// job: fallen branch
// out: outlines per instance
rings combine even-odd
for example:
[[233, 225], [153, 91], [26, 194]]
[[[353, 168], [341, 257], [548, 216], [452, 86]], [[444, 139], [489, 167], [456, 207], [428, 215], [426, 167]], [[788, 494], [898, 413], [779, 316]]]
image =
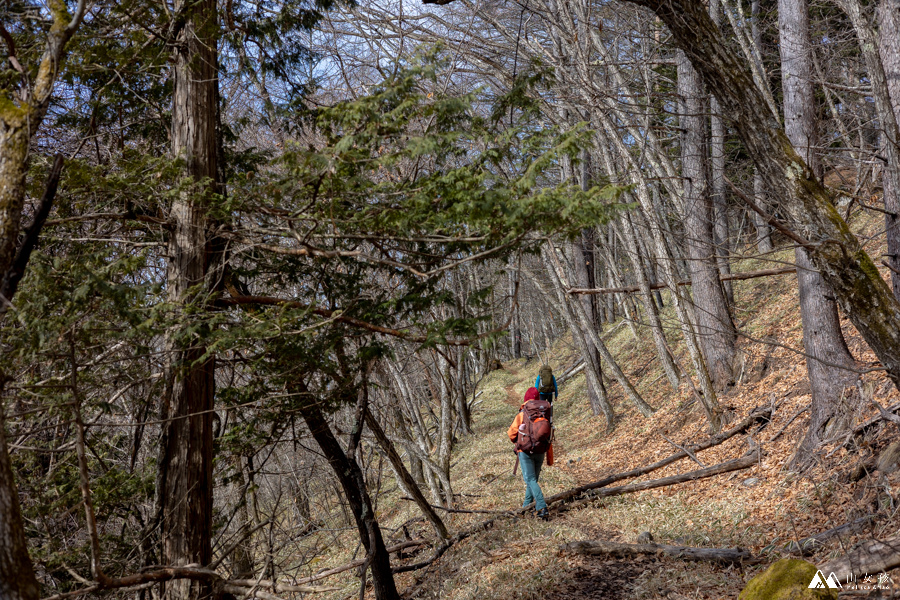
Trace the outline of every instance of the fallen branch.
[[567, 381], [579, 373], [584, 370], [585, 366], [583, 359], [579, 359], [573, 367], [562, 374], [561, 376], [557, 377], [557, 385], [561, 386]]
[[785, 546], [785, 550], [791, 553], [796, 553], [807, 556], [813, 554], [818, 551], [825, 542], [842, 535], [848, 535], [859, 531], [868, 526], [870, 522], [874, 520], [875, 515], [871, 514], [839, 526], [803, 539], [798, 542], [794, 541]]
[[740, 564], [752, 561], [753, 557], [748, 550], [740, 548], [698, 548], [651, 543], [647, 544], [630, 544], [595, 540], [571, 542], [560, 546], [561, 552], [594, 555], [604, 555], [616, 558], [630, 558], [643, 555], [665, 556], [690, 561], [709, 561], [724, 564]]
[[662, 435], [663, 439], [678, 450], [685, 452], [691, 459], [701, 467], [706, 467], [706, 465], [696, 457], [696, 456], [690, 449], [683, 446], [677, 444], [664, 435]]
[[443, 555], [451, 546], [467, 538], [473, 534], [491, 527], [496, 520], [505, 516], [511, 517], [516, 515], [517, 513], [511, 511], [505, 515], [492, 518], [477, 524], [457, 534], [439, 546], [431, 557], [423, 561], [409, 565], [405, 565], [392, 568], [392, 573], [402, 573], [421, 569], [430, 565]]
[[[612, 475], [600, 480], [574, 488], [547, 498], [548, 503], [566, 502], [591, 490], [607, 486], [620, 480], [638, 477], [659, 469], [689, 456], [687, 452], [682, 450], [653, 464]], [[771, 416], [771, 409], [767, 407], [756, 409], [732, 428], [720, 433], [706, 441], [689, 447], [692, 452], [698, 452], [719, 445], [745, 430], [757, 421], [767, 419]]]
[[[428, 504], [432, 509], [439, 510], [449, 513], [460, 514], [482, 514], [505, 515], [511, 511], [485, 510], [452, 509], [438, 505]], [[413, 498], [402, 496], [399, 500], [415, 502]]]
[[869, 540], [844, 556], [829, 561], [821, 569], [823, 573], [834, 573], [840, 582], [845, 582], [859, 578], [867, 574], [873, 575], [887, 571], [900, 566], [900, 535], [884, 540]]
[[876, 415], [853, 428], [848, 434], [830, 438], [820, 443], [820, 447], [844, 438], [842, 442], [832, 452], [836, 451], [838, 448], [847, 446], [855, 436], [861, 435], [874, 425], [885, 419], [885, 413], [893, 414], [900, 410], [900, 403], [896, 403], [888, 407]]
[[794, 421], [798, 417], [805, 412], [811, 408], [811, 404], [803, 407], [796, 411], [788, 420], [785, 424], [769, 441], [769, 443], [776, 441], [786, 430]]
[[[315, 575], [296, 580], [296, 583], [301, 584], [309, 583], [320, 580], [345, 571], [362, 566], [366, 561], [366, 559], [359, 559], [349, 563], [320, 572]], [[424, 539], [416, 539], [403, 542], [386, 548], [386, 552], [390, 554], [403, 549], [416, 546], [428, 545], [430, 542]], [[256, 580], [247, 580], [251, 582]]]
[[[720, 275], [720, 281], [733, 281], [764, 277], [792, 273], [796, 272], [796, 267], [786, 267], [786, 268], [762, 270], [749, 272]], [[635, 293], [640, 291], [640, 287], [636, 285], [613, 288], [573, 288], [568, 290], [568, 294], [585, 295], [593, 295], [623, 293]], [[649, 285], [650, 290], [661, 289], [669, 287], [666, 283], [657, 283]], [[691, 280], [677, 281], [677, 286], [684, 286], [691, 285]]]
[[[156, 583], [182, 579], [211, 582], [220, 582], [227, 588], [232, 586], [246, 596], [247, 588], [264, 587], [271, 582], [251, 580], [225, 580], [215, 571], [200, 567], [160, 567], [148, 571], [117, 578], [104, 577], [102, 582], [98, 582], [84, 588], [47, 597], [42, 600], [62, 600], [109, 590], [128, 588], [150, 583]], [[292, 591], [310, 593], [333, 591], [339, 589], [331, 587], [289, 586], [278, 584], [278, 591]], [[265, 600], [272, 600], [278, 597], [262, 592], [253, 592]]]

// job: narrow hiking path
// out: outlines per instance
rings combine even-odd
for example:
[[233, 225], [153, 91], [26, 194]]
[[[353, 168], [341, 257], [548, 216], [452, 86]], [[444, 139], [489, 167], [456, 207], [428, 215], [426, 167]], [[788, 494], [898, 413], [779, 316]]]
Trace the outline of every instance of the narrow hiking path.
[[[596, 500], [562, 512], [552, 509], [549, 523], [530, 517], [500, 519], [452, 548], [425, 572], [409, 576], [409, 597], [470, 598], [607, 598], [627, 600], [649, 598], [733, 598], [760, 566], [743, 568], [647, 556], [623, 559], [561, 554], [560, 545], [580, 539], [635, 543], [640, 533], [648, 530], [659, 543], [697, 547], [746, 547], [765, 563], [781, 557], [788, 542], [843, 524], [855, 515], [872, 512], [878, 496], [872, 485], [843, 486], [835, 484], [822, 469], [798, 476], [783, 470], [805, 426], [809, 394], [804, 365], [782, 350], [768, 348], [747, 353], [745, 384], [720, 399], [736, 423], [761, 406], [774, 409], [770, 421], [694, 455], [704, 466], [714, 465], [746, 454], [752, 437], [765, 453], [751, 468], [649, 491]], [[584, 379], [582, 374], [563, 385], [553, 410], [557, 429], [556, 466], [542, 470], [540, 481], [546, 497], [670, 456], [681, 446], [706, 440], [710, 436], [698, 406], [683, 389], [675, 394], [658, 381], [646, 395], [659, 410], [651, 419], [642, 418], [626, 404], [616, 384], [609, 391], [621, 419], [614, 431], [608, 435], [586, 406]], [[482, 386], [484, 400], [477, 408], [474, 438], [464, 441], [453, 469], [458, 509], [504, 512], [520, 505], [524, 492], [520, 474], [512, 475], [514, 461], [506, 431], [537, 371], [539, 361], [522, 359], [492, 373]], [[622, 365], [631, 378], [652, 380], [658, 376], [639, 344], [629, 339], [623, 344], [631, 355]], [[701, 469], [691, 458], [684, 458], [641, 478], [624, 480], [614, 485], [667, 477]], [[864, 381], [883, 405], [896, 403], [900, 397], [879, 373], [866, 374]], [[451, 528], [458, 531], [485, 519], [485, 515], [447, 514]], [[555, 356], [560, 369], [575, 362], [574, 350], [562, 343]], [[832, 455], [842, 469], [849, 469], [860, 457], [845, 450]], [[811, 559], [819, 560], [859, 537], [837, 541]], [[878, 523], [879, 532], [891, 526], [888, 512]], [[780, 334], [773, 321], [766, 324], [772, 334]], [[791, 321], [777, 327], [793, 328]]]

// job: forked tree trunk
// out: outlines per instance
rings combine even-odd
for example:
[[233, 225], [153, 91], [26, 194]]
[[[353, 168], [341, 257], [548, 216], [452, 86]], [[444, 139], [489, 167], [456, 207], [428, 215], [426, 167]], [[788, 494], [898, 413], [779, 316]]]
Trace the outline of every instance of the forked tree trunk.
[[[192, 3], [176, 2], [175, 11], [185, 17], [175, 47], [172, 134], [172, 153], [184, 162], [185, 176], [193, 184], [173, 201], [170, 217], [174, 224], [169, 239], [168, 290], [170, 302], [179, 306], [202, 302], [207, 290], [211, 255], [208, 236], [209, 221], [206, 206], [209, 195], [216, 191], [217, 164], [216, 119], [218, 94], [216, 56], [218, 26], [215, 0], [200, 0]], [[170, 351], [169, 390], [162, 411], [165, 421], [160, 447], [158, 494], [161, 519], [162, 557], [164, 564], [176, 566], [194, 563], [207, 566], [212, 560], [213, 442], [214, 358], [207, 357], [204, 330], [186, 337], [189, 323], [181, 322], [169, 334], [167, 342]], [[208, 584], [186, 579], [165, 584], [165, 597], [170, 600], [192, 600], [209, 597], [211, 590]]]
[[720, 391], [733, 386], [736, 351], [736, 334], [720, 280], [713, 237], [713, 209], [707, 175], [703, 93], [697, 73], [680, 51], [678, 65], [678, 90], [680, 98], [680, 115], [682, 172], [684, 180], [684, 225], [697, 327], [697, 332], [713, 384]]
[[787, 232], [808, 249], [812, 262], [832, 289], [840, 305], [878, 357], [895, 385], [900, 389], [900, 304], [882, 278], [874, 263], [834, 207], [830, 194], [796, 152], [759, 91], [754, 85], [746, 63], [725, 46], [723, 34], [711, 21], [704, 5], [697, 0], [628, 0], [652, 9], [669, 27], [676, 45], [683, 50], [702, 77], [709, 91], [719, 98], [725, 113], [730, 116], [750, 156], [759, 168], [768, 187], [780, 201]]
[[[832, 421], [831, 431], [840, 431], [848, 422], [847, 408], [842, 407], [845, 387], [853, 384], [857, 377], [851, 370], [855, 362], [849, 352], [841, 331], [836, 303], [830, 299], [829, 289], [810, 261], [806, 249], [799, 247], [795, 250], [804, 346], [807, 357], [807, 368], [812, 394], [811, 420], [806, 435], [795, 456], [795, 465], [805, 464], [825, 436], [825, 425]], [[812, 80], [811, 46], [807, 2], [803, 0], [780, 0], [778, 6], [784, 106], [785, 131], [792, 144], [814, 173], [820, 174], [820, 162], [815, 150], [818, 141]]]

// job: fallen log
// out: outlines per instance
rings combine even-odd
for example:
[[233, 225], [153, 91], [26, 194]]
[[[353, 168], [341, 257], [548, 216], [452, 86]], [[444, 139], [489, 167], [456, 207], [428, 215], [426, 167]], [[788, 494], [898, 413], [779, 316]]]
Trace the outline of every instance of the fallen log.
[[[650, 465], [611, 475], [603, 479], [574, 488], [546, 498], [547, 504], [567, 502], [591, 490], [607, 486], [620, 480], [638, 477], [659, 469], [689, 456], [685, 450], [680, 451]], [[722, 432], [699, 444], [685, 447], [695, 453], [721, 444], [729, 439], [742, 432], [757, 421], [768, 419], [771, 415], [771, 408], [756, 408], [746, 417], [729, 430]]]
[[900, 566], [900, 535], [884, 540], [868, 540], [846, 555], [832, 560], [822, 566], [821, 571], [830, 575], [832, 572], [842, 583], [859, 580], [867, 576], [875, 576]]
[[653, 543], [645, 544], [631, 544], [594, 540], [571, 542], [560, 546], [561, 552], [594, 555], [604, 555], [616, 558], [631, 558], [643, 555], [663, 556], [690, 561], [707, 561], [725, 564], [741, 564], [753, 561], [753, 556], [748, 550], [741, 548], [698, 548], [682, 546], [676, 546]]
[[[720, 275], [720, 281], [735, 281], [770, 276], [792, 273], [796, 271], [796, 267], [785, 267], [785, 268], [762, 270], [724, 275]], [[640, 291], [640, 287], [636, 285], [613, 288], [572, 288], [568, 290], [568, 294], [581, 295], [594, 295], [624, 293], [635, 293]], [[649, 286], [649, 290], [663, 289], [669, 286], [665, 283], [656, 283]], [[686, 286], [692, 283], [690, 280], [677, 281], [677, 286]]]
[[760, 454], [758, 449], [742, 457], [693, 471], [659, 479], [592, 491], [590, 495], [592, 499], [614, 496], [668, 486], [701, 479], [733, 471], [745, 469], [757, 464], [760, 459]]
[[839, 526], [803, 539], [799, 541], [792, 541], [784, 547], [786, 551], [792, 553], [797, 553], [806, 556], [812, 555], [820, 549], [824, 543], [839, 536], [852, 534], [862, 530], [875, 518], [875, 515], [871, 514]]

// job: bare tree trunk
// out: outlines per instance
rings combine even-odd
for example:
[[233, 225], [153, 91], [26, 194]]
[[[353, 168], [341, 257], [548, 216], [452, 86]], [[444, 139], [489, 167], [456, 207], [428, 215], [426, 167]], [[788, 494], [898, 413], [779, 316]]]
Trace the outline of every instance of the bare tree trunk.
[[371, 411], [367, 411], [365, 416], [367, 425], [374, 435], [377, 442], [388, 458], [398, 479], [398, 483], [406, 490], [432, 524], [439, 538], [445, 540], [450, 537], [446, 526], [429, 503], [422, 493], [415, 479], [406, 468], [399, 454]]
[[[896, 122], [900, 122], [900, 5], [894, 0], [881, 0], [877, 9], [879, 32], [878, 44], [885, 74], [889, 108], [893, 110]], [[900, 301], [900, 189], [895, 187], [900, 175], [888, 173], [887, 169], [898, 169], [898, 164], [888, 164], [883, 178], [885, 210], [889, 212], [885, 216], [887, 244], [887, 262], [891, 269], [891, 279], [894, 296]], [[895, 158], [900, 151], [896, 146], [900, 141], [888, 134], [888, 145], [893, 146]]]
[[[854, 363], [841, 332], [836, 302], [829, 299], [830, 294], [827, 286], [811, 262], [805, 249], [799, 246], [795, 251], [804, 344], [807, 355], [807, 368], [812, 394], [811, 420], [807, 433], [796, 454], [795, 463], [801, 465], [808, 461], [824, 436], [826, 423], [832, 421], [831, 432], [838, 431], [847, 425], [847, 410], [841, 406], [845, 388], [855, 382], [856, 374], [840, 367], [853, 368]], [[814, 173], [821, 172], [819, 158], [815, 151], [818, 142], [816, 129], [808, 9], [806, 0], [779, 0], [779, 22], [785, 126], [785, 131], [792, 144]]]
[[[595, 363], [595, 352], [586, 338], [583, 328], [559, 285], [557, 280], [551, 277], [551, 285], [556, 296], [559, 308], [569, 327], [574, 342], [585, 363], [585, 375], [588, 387], [597, 390], [597, 395], [588, 395], [591, 411], [594, 416], [604, 415], [607, 425], [607, 430], [611, 431], [615, 427], [616, 418], [614, 410], [609, 400], [603, 383], [599, 364]], [[541, 283], [533, 273], [526, 271], [536, 287], [542, 289]], [[545, 268], [552, 268], [545, 261]]]
[[665, 335], [659, 315], [644, 268], [644, 262], [641, 257], [636, 241], [636, 236], [630, 214], [626, 214], [622, 219], [622, 229], [627, 247], [641, 292], [640, 296], [644, 304], [645, 312], [660, 362], [673, 390], [679, 388], [681, 376], [679, 370], [672, 357]]
[[[750, 211], [757, 231], [757, 248], [760, 253], [772, 252], [774, 248], [771, 237], [772, 232], [769, 224], [758, 213]], [[760, 57], [762, 48], [761, 31], [759, 26], [760, 0], [751, 0], [751, 22], [752, 40], [755, 51], [755, 57]], [[754, 196], [760, 206], [768, 207], [766, 188], [763, 178], [758, 168], [754, 166], [754, 177], [753, 182]], [[761, 62], [757, 59], [758, 64], [757, 69], [761, 74], [760, 78], [763, 74]], [[764, 86], [765, 82], [759, 81], [757, 85]]]
[[[570, 244], [571, 260], [573, 264], [578, 285], [594, 286], [593, 249], [593, 230], [584, 230], [579, 238]], [[590, 406], [602, 408], [602, 404], [608, 401], [607, 392], [603, 383], [602, 364], [600, 355], [596, 350], [587, 345], [588, 352], [593, 354], [589, 363], [596, 369], [597, 378], [588, 381], [587, 389]], [[592, 326], [595, 330], [599, 329], [598, 303], [594, 301], [585, 304], [582, 299], [584, 309], [590, 320]], [[575, 328], [572, 335], [576, 335]]]
[[314, 403], [302, 403], [300, 411], [312, 434], [335, 473], [341, 485], [355, 521], [361, 541], [366, 548], [368, 564], [372, 573], [375, 596], [377, 600], [392, 600], [400, 598], [391, 570], [390, 560], [365, 483], [365, 477], [354, 457], [346, 453], [334, 435], [318, 404]]
[[0, 405], [0, 598], [12, 600], [37, 600], [40, 596], [40, 592], [28, 551], [18, 495], [15, 486], [5, 433], [5, 418], [3, 407]]
[[682, 171], [684, 179], [684, 223], [698, 335], [712, 380], [717, 390], [723, 390], [734, 385], [734, 368], [736, 356], [736, 334], [719, 277], [713, 233], [713, 210], [707, 179], [703, 96], [698, 74], [680, 51], [678, 65], [678, 89], [680, 97], [680, 111]]
[[[774, 248], [771, 237], [772, 232], [770, 226], [760, 214], [752, 210], [748, 210], [752, 218], [756, 232], [756, 241], [757, 249], [761, 255], [772, 252]], [[766, 193], [765, 186], [762, 176], [758, 168], [754, 167], [753, 185], [754, 195], [754, 199], [757, 205], [765, 209], [769, 206]]]
[[[681, 295], [678, 284], [679, 278], [676, 262], [668, 245], [662, 219], [651, 196], [651, 185], [644, 176], [642, 170], [635, 165], [627, 147], [617, 135], [613, 127], [605, 127], [607, 143], [616, 150], [624, 164], [630, 180], [636, 185], [635, 194], [640, 202], [645, 216], [650, 220], [649, 229], [667, 286], [670, 290], [673, 303], [682, 331], [691, 362], [700, 384], [701, 392], [700, 398], [713, 432], [717, 432], [722, 427], [722, 412], [697, 339], [694, 322], [685, 300]], [[600, 122], [607, 123], [606, 116], [597, 111], [596, 117]]]
[[545, 266], [550, 275], [561, 303], [571, 308], [575, 318], [596, 350], [606, 362], [616, 381], [621, 385], [626, 396], [645, 417], [650, 417], [655, 410], [646, 403], [628, 379], [603, 342], [595, 329], [591, 327], [587, 316], [580, 302], [564, 293], [564, 289], [569, 286], [564, 273], [559, 266], [555, 248], [551, 244], [547, 244], [542, 250]]
[[[717, 100], [714, 96], [710, 96], [710, 157], [711, 191], [714, 214], [714, 238], [718, 268], [721, 275], [726, 276], [730, 274], [730, 233], [725, 186], [725, 130], [720, 108]], [[721, 22], [721, 10], [719, 0], [710, 0], [709, 5], [710, 16], [717, 25]], [[731, 281], [726, 281], [722, 283], [728, 306], [734, 306], [734, 295]]]
[[509, 262], [508, 278], [511, 316], [509, 328], [510, 344], [511, 355], [513, 359], [521, 358], [522, 352], [520, 314], [520, 309], [517, 303], [516, 295], [518, 287], [519, 275], [517, 267], [514, 263], [517, 257], [510, 257]]
[[[202, 302], [210, 286], [206, 280], [211, 262], [206, 204], [209, 194], [216, 191], [217, 165], [216, 121], [218, 96], [216, 47], [218, 23], [215, 0], [200, 0], [188, 5], [182, 0], [175, 5], [175, 12], [185, 16], [175, 47], [172, 137], [172, 153], [184, 161], [186, 177], [191, 184], [173, 203], [170, 214], [173, 224], [169, 239], [168, 290], [170, 301], [179, 306]], [[213, 444], [214, 357], [207, 357], [203, 331], [187, 336], [188, 323], [183, 319], [169, 335], [170, 361], [168, 390], [162, 412], [165, 420], [160, 447], [158, 499], [160, 503], [162, 554], [164, 564], [178, 566], [195, 563], [207, 566], [212, 560]], [[211, 590], [207, 583], [180, 579], [165, 584], [165, 597], [170, 600], [193, 600], [210, 596]]]

